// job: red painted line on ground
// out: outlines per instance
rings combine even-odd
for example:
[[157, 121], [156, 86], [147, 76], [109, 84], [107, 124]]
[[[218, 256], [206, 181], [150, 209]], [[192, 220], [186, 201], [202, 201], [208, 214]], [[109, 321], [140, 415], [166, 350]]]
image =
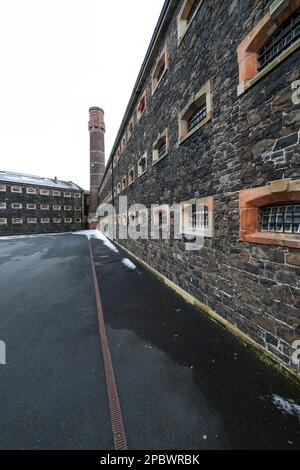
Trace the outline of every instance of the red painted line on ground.
[[115, 378], [111, 357], [106, 330], [100, 293], [96, 272], [90, 239], [89, 239], [89, 247], [92, 271], [95, 293], [99, 324], [99, 328], [102, 348], [108, 395], [109, 405], [111, 417], [112, 428], [115, 450], [127, 450], [127, 442], [123, 422], [121, 409], [118, 394]]

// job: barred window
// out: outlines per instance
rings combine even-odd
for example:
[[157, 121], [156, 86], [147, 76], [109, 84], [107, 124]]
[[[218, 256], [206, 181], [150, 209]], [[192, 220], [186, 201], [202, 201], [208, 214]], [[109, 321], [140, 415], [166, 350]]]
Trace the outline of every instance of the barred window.
[[64, 223], [72, 223], [72, 218], [65, 218], [64, 221]]
[[75, 223], [81, 223], [81, 218], [75, 218]]
[[164, 74], [167, 69], [167, 55], [166, 48], [164, 48], [156, 64], [154, 72], [152, 76], [152, 94], [154, 93]]
[[137, 108], [137, 120], [139, 121], [144, 113], [146, 109], [147, 101], [147, 99], [146, 90], [145, 90], [142, 96], [139, 101]]
[[74, 197], [77, 198], [81, 198], [81, 194], [79, 193], [74, 193]]
[[286, 20], [282, 25], [273, 35], [260, 52], [258, 60], [259, 60], [259, 65], [258, 70], [262, 70], [269, 64], [278, 56], [300, 38], [300, 8], [295, 13]]
[[53, 192], [53, 196], [61, 196], [61, 192], [60, 191], [54, 190]]
[[153, 147], [153, 164], [165, 157], [168, 153], [168, 130], [166, 130], [157, 140], [154, 144]]
[[142, 176], [147, 170], [147, 154], [144, 154], [142, 158], [139, 160], [138, 165], [138, 176]]
[[53, 210], [56, 211], [60, 211], [61, 210], [61, 206], [59, 205], [53, 205]]
[[65, 207], [64, 205], [64, 210], [67, 211], [71, 211], [72, 210], [72, 206], [66, 205]]
[[188, 132], [189, 132], [195, 128], [199, 124], [207, 117], [207, 111], [206, 102], [205, 104], [198, 107], [191, 115], [187, 121], [187, 128]]
[[53, 223], [56, 224], [60, 224], [61, 222], [61, 218], [53, 218]]
[[0, 225], [7, 225], [7, 218], [0, 218]]
[[22, 203], [12, 203], [11, 206], [12, 209], [22, 209], [23, 206]]
[[37, 218], [27, 218], [27, 224], [36, 224], [37, 222]]
[[0, 205], [0, 209], [6, 209], [7, 208], [7, 204], [5, 202], [1, 202]]
[[44, 224], [49, 224], [50, 223], [50, 219], [48, 218], [41, 218], [41, 223]]
[[283, 203], [280, 204], [265, 206], [260, 209], [261, 223], [261, 230], [266, 231], [280, 233], [293, 233], [300, 234], [300, 203]]
[[4, 185], [0, 185], [0, 192], [6, 192], [6, 186]]
[[74, 210], [77, 212], [80, 212], [81, 211], [81, 207], [79, 206], [75, 206]]
[[22, 193], [22, 187], [16, 186], [11, 186], [11, 192], [16, 193]]
[[36, 204], [27, 204], [27, 209], [30, 210], [35, 210], [36, 208]]
[[36, 188], [31, 188], [27, 187], [26, 190], [26, 194], [36, 194], [37, 192]]
[[192, 19], [195, 13], [201, 2], [201, 0], [193, 0], [190, 4], [189, 9], [187, 13], [186, 18], [187, 23], [189, 23]]
[[50, 195], [50, 191], [45, 189], [40, 189], [40, 195], [50, 196], [48, 195]]
[[69, 192], [64, 192], [64, 197], [69, 198], [71, 198], [71, 193]]
[[42, 205], [40, 206], [41, 210], [49, 210], [49, 205]]
[[23, 223], [23, 219], [21, 218], [12, 218], [12, 224], [21, 224]]
[[132, 185], [130, 184], [134, 183], [135, 179], [135, 173], [134, 168], [132, 168], [129, 173], [128, 178], [128, 185]]
[[204, 205], [202, 209], [197, 211], [197, 206], [196, 204], [192, 204], [191, 218], [190, 223], [192, 228], [194, 229], [199, 228], [203, 228], [207, 229], [209, 225], [209, 214], [208, 207]]

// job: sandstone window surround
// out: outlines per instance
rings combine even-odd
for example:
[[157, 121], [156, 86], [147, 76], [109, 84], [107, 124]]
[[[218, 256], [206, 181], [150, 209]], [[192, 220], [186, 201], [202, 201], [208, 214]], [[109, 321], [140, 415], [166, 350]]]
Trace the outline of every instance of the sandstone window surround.
[[68, 205], [65, 205], [64, 208], [65, 211], [71, 211], [72, 210], [72, 206]]
[[53, 223], [56, 224], [60, 224], [61, 222], [61, 218], [53, 218]]
[[46, 196], [50, 196], [50, 191], [45, 189], [40, 189], [40, 195]]
[[0, 225], [7, 225], [7, 218], [0, 218]]
[[27, 224], [37, 224], [37, 218], [27, 218]]
[[178, 42], [178, 46], [180, 45], [183, 39], [186, 34], [188, 29], [200, 8], [204, 0], [185, 0], [179, 13], [177, 19]]
[[23, 219], [21, 218], [12, 218], [12, 224], [23, 224]]
[[40, 208], [42, 210], [49, 210], [49, 205], [41, 205]]
[[125, 134], [122, 139], [121, 141], [120, 150], [120, 156], [123, 153], [126, 147], [127, 143], [127, 138], [126, 134]]
[[6, 192], [6, 185], [2, 185], [1, 183], [0, 188], [0, 192]]
[[26, 194], [31, 194], [35, 195], [37, 192], [36, 188], [32, 188], [28, 187], [26, 189]]
[[147, 151], [140, 159], [138, 162], [138, 177], [140, 177], [144, 175], [147, 171]]
[[169, 149], [169, 133], [167, 128], [163, 133], [159, 135], [156, 141], [155, 142], [154, 141], [152, 154], [153, 162], [152, 164], [154, 165], [160, 161], [168, 155]]
[[2, 209], [3, 210], [7, 208], [7, 204], [5, 202], [1, 202], [0, 205], [0, 211]]
[[240, 240], [244, 242], [251, 243], [285, 246], [295, 248], [300, 248], [300, 233], [294, 233], [265, 230], [266, 226], [263, 217], [265, 214], [264, 208], [274, 206], [281, 203], [300, 203], [300, 180], [286, 180], [280, 180], [272, 182], [266, 186], [252, 189], [245, 190], [240, 193]]
[[53, 196], [57, 196], [55, 197], [60, 196], [61, 196], [61, 192], [60, 191], [54, 190], [53, 192]]
[[181, 112], [178, 117], [179, 135], [178, 141], [179, 145], [187, 139], [211, 120], [213, 115], [212, 96], [212, 84], [210, 79], [200, 89], [199, 91], [191, 96], [185, 108]]
[[64, 197], [67, 198], [71, 198], [72, 196], [71, 192], [64, 192]]
[[133, 134], [134, 130], [134, 119], [132, 118], [129, 123], [127, 130], [127, 141], [128, 143]]
[[197, 230], [201, 230], [201, 234], [206, 238], [213, 238], [214, 234], [214, 200], [213, 196], [208, 196], [210, 197], [198, 198], [185, 202], [181, 203], [182, 213], [182, 230], [184, 234], [189, 235], [193, 235], [197, 234]]
[[80, 206], [76, 206], [75, 205], [74, 210], [77, 212], [81, 211], [81, 207]]
[[122, 185], [120, 181], [117, 185], [117, 195], [119, 195], [122, 191]]
[[22, 193], [22, 187], [16, 186], [11, 186], [11, 192], [14, 193]]
[[145, 112], [146, 111], [147, 103], [147, 95], [146, 90], [145, 90], [138, 103], [137, 108], [137, 121], [139, 121]]
[[81, 223], [81, 218], [75, 218], [75, 223]]
[[64, 218], [64, 223], [68, 224], [72, 223], [72, 218]]
[[131, 186], [135, 181], [135, 171], [134, 167], [132, 167], [129, 172], [128, 177], [128, 186]]
[[152, 75], [152, 95], [153, 95], [158, 87], [164, 76], [168, 68], [168, 63], [167, 50], [166, 46], [165, 46], [156, 63], [153, 74]]
[[122, 179], [122, 191], [124, 191], [127, 187], [127, 176], [124, 176]]
[[56, 211], [60, 211], [61, 209], [61, 205], [53, 205], [53, 210]]
[[50, 219], [48, 218], [41, 218], [41, 224], [50, 224]]
[[12, 203], [11, 206], [12, 209], [22, 209], [23, 205], [22, 203]]
[[[270, 41], [277, 41], [277, 35], [282, 33], [281, 28], [300, 7], [300, 0], [275, 0], [271, 5], [269, 11], [252, 30], [241, 43], [237, 49], [239, 72], [238, 96], [242, 94], [275, 68], [290, 55], [300, 47], [300, 38], [295, 37], [295, 41], [290, 42], [287, 37], [283, 37], [281, 44], [275, 45], [274, 51], [281, 51], [278, 55], [274, 53], [274, 59], [260, 70], [261, 65], [259, 60], [265, 46], [269, 46]], [[270, 43], [270, 47], [274, 46]]]
[[27, 204], [26, 208], [28, 209], [26, 210], [36, 210], [36, 204]]
[[80, 199], [81, 197], [81, 193], [74, 193], [74, 198]]

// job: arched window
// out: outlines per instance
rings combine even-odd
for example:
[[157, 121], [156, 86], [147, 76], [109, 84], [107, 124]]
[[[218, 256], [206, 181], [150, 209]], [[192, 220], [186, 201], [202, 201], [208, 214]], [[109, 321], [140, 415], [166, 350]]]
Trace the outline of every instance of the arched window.
[[261, 50], [260, 49], [258, 60], [259, 64], [258, 69], [259, 71], [263, 69], [285, 50], [293, 44], [296, 40], [300, 38], [300, 8], [295, 13], [288, 18], [275, 32], [271, 37], [265, 44]]
[[261, 78], [271, 71], [290, 55], [300, 48], [300, 0], [275, 0], [271, 5], [269, 11], [255, 26], [252, 30], [247, 32], [245, 39], [240, 43], [237, 49], [239, 68], [239, 78], [238, 95], [240, 95], [257, 82]]

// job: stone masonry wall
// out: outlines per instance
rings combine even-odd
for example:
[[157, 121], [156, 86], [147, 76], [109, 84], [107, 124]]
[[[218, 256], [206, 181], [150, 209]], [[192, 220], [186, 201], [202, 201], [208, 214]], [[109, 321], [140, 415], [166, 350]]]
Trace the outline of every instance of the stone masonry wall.
[[[128, 204], [171, 204], [196, 197], [214, 196], [214, 238], [206, 239], [204, 249], [199, 252], [186, 252], [183, 242], [174, 240], [120, 241], [123, 246], [236, 326], [286, 365], [296, 368], [291, 362], [292, 342], [300, 338], [300, 251], [296, 249], [240, 242], [239, 191], [264, 186], [269, 182], [285, 177], [296, 179], [300, 177], [300, 146], [299, 142], [300, 106], [292, 103], [292, 83], [300, 78], [300, 49], [296, 51], [244, 94], [237, 97], [238, 75], [237, 48], [239, 44], [270, 8], [271, 0], [205, 0], [178, 48], [177, 43], [177, 16], [182, 4], [181, 0], [163, 38], [161, 38], [160, 51], [166, 43], [168, 50], [168, 69], [157, 90], [152, 97], [150, 73], [146, 81], [147, 107], [145, 114], [137, 124], [134, 112], [135, 131], [114, 171], [114, 187], [134, 164], [137, 169], [137, 160], [148, 151], [148, 169], [145, 175], [137, 179], [122, 195], [128, 195]], [[213, 119], [184, 142], [178, 146], [178, 114], [186, 105], [193, 92], [197, 92], [210, 78], [212, 82], [213, 100]], [[170, 135], [170, 150], [167, 157], [152, 167], [152, 145], [158, 135], [168, 127]], [[110, 177], [100, 195], [101, 202], [111, 193], [112, 182]]]

